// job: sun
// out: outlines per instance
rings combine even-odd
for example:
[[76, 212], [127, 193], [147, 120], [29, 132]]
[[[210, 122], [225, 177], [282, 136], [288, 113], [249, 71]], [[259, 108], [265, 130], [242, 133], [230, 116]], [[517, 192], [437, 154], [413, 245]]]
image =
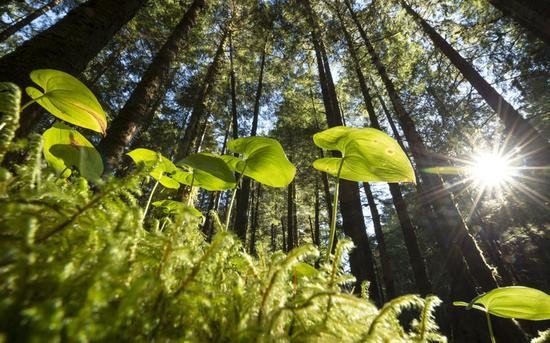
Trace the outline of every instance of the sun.
[[474, 157], [468, 169], [468, 172], [473, 181], [481, 187], [494, 188], [501, 186], [512, 181], [515, 174], [514, 168], [513, 168], [509, 159], [497, 153], [480, 153]]

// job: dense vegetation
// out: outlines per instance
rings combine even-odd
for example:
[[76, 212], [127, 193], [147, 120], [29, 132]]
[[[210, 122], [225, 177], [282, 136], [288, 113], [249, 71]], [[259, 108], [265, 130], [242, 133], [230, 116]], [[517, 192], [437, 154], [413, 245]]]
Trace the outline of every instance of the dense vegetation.
[[549, 144], [550, 8], [545, 1], [464, 1], [242, 0], [236, 1], [56, 0], [48, 1], [0, 1], [0, 152], [0, 341], [364, 341], [545, 342], [550, 334], [550, 277]]

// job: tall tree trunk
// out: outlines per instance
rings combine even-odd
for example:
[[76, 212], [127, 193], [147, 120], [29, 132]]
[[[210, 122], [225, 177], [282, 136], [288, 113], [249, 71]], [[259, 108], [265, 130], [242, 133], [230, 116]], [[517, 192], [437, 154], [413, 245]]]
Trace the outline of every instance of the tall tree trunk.
[[116, 48], [110, 52], [109, 56], [105, 60], [103, 63], [98, 63], [98, 65], [92, 67], [93, 73], [92, 77], [86, 80], [85, 84], [93, 90], [98, 82], [101, 78], [113, 65], [120, 56], [122, 52], [126, 49], [128, 45], [128, 41], [126, 40], [121, 42], [120, 42]]
[[288, 185], [287, 190], [287, 219], [286, 217], [287, 223], [287, 251], [291, 251], [295, 247], [294, 232], [294, 222], [293, 213], [294, 209], [293, 202], [293, 185], [294, 181]]
[[386, 244], [381, 222], [380, 215], [371, 189], [369, 183], [365, 182], [363, 185], [372, 219], [379, 252], [380, 255], [382, 279], [386, 292], [386, 300], [394, 298], [396, 294], [392, 270], [389, 257], [386, 248]]
[[286, 233], [285, 234], [286, 230], [284, 223], [285, 221], [285, 219], [283, 215], [280, 220], [281, 224], [282, 238], [282, 248], [283, 252], [288, 252], [287, 246]]
[[108, 129], [106, 137], [98, 144], [98, 149], [103, 155], [107, 170], [115, 169], [125, 149], [152, 113], [150, 109], [160, 95], [165, 93], [164, 86], [167, 82], [172, 67], [177, 60], [187, 38], [190, 30], [194, 25], [199, 12], [205, 5], [204, 0], [194, 0], [163, 46], [156, 55], [128, 100]]
[[256, 185], [256, 196], [254, 202], [255, 205], [254, 209], [254, 213], [252, 217], [251, 230], [249, 250], [251, 255], [255, 256], [257, 255], [256, 248], [256, 237], [258, 228], [259, 212], [259, 208], [261, 201], [261, 186], [258, 182]]
[[39, 8], [34, 11], [25, 17], [4, 30], [4, 31], [0, 32], [0, 44], [6, 40], [14, 34], [28, 25], [33, 21], [47, 12], [62, 2], [64, 0], [53, 0]]
[[[404, 1], [400, 0], [407, 13], [411, 15], [421, 27], [425, 34], [429, 36], [435, 47], [448, 57], [452, 63], [479, 93], [487, 103], [497, 114], [505, 127], [506, 133], [515, 139], [522, 152], [530, 162], [530, 164], [540, 166], [546, 166], [550, 165], [550, 144], [547, 139], [540, 134], [512, 105], [505, 100], [503, 96], [486, 81], [473, 66], [472, 64], [467, 61], [432, 27]], [[546, 25], [550, 29], [550, 25]]]
[[[438, 193], [437, 199], [431, 199], [438, 209], [440, 215], [446, 212], [450, 213], [444, 217], [448, 219], [452, 234], [452, 238], [457, 240], [455, 243], [459, 244], [467, 260], [473, 274], [484, 290], [489, 290], [497, 286], [496, 281], [489, 267], [483, 257], [473, 238], [468, 232], [463, 220], [458, 212], [450, 194], [445, 189], [440, 178], [434, 174], [423, 173], [422, 178], [431, 190]], [[395, 88], [384, 67], [360, 23], [350, 4], [349, 0], [345, 0], [352, 17], [360, 33], [375, 66], [385, 85], [408, 142], [410, 144], [412, 153], [420, 170], [431, 166], [430, 156], [427, 151], [412, 119], [405, 109]]]
[[[431, 202], [438, 215], [443, 219], [448, 233], [443, 249], [449, 253], [446, 257], [448, 270], [453, 280], [453, 296], [476, 297], [476, 283], [484, 292], [499, 287], [493, 270], [487, 263], [475, 240], [469, 231], [454, 202], [452, 195], [446, 190], [440, 177], [434, 174], [422, 173], [422, 179], [428, 188], [425, 192], [432, 192], [425, 198]], [[371, 58], [373, 63], [385, 86], [404, 133], [410, 146], [418, 168], [422, 170], [432, 166], [431, 158], [421, 138], [411, 117], [405, 109], [397, 92], [378, 55], [370, 41], [351, 5], [350, 0], [344, 0], [352, 18], [357, 27]], [[520, 342], [525, 341], [525, 337], [519, 328], [513, 325], [503, 326], [500, 334], [512, 337]], [[466, 258], [467, 265], [463, 262]], [[475, 284], [470, 283], [475, 279]], [[468, 277], [469, 273], [473, 278]]]
[[545, 0], [488, 0], [490, 3], [504, 14], [513, 18], [521, 25], [528, 29], [533, 34], [550, 46], [550, 26], [548, 23], [548, 18], [550, 18], [550, 3]]
[[296, 247], [300, 246], [300, 233], [298, 229], [298, 220], [297, 211], [296, 190], [296, 184], [294, 181], [292, 184], [292, 202], [293, 210], [292, 214], [293, 220], [294, 240], [294, 246]]
[[232, 129], [232, 138], [237, 139], [239, 135], [238, 132], [238, 119], [237, 106], [236, 83], [236, 77], [234, 67], [234, 48], [232, 36], [234, 34], [230, 28], [229, 33], [229, 50], [230, 72], [230, 89], [231, 107]]
[[[361, 284], [365, 281], [370, 281], [369, 293], [374, 301], [380, 305], [381, 301], [374, 263], [374, 257], [371, 250], [364, 220], [358, 187], [358, 183], [345, 180], [341, 180], [339, 201], [343, 220], [343, 229], [346, 235], [351, 238], [356, 247], [350, 252], [350, 265], [352, 273], [356, 277], [355, 292], [360, 292], [361, 288]], [[342, 119], [339, 110], [338, 104], [333, 102], [337, 100], [337, 96], [330, 91], [334, 89], [334, 85], [329, 85], [329, 80], [332, 79], [329, 65], [325, 63], [326, 59], [322, 57], [326, 54], [322, 42], [319, 28], [316, 17], [309, 1], [310, 0], [302, 0], [306, 11], [306, 16], [311, 30], [312, 42], [314, 46], [317, 60], [319, 76], [328, 126], [331, 127], [342, 125]]]
[[193, 150], [194, 153], [198, 153], [201, 151], [204, 140], [208, 127], [209, 122], [208, 115], [204, 120], [202, 124], [199, 132], [200, 132], [198, 140], [197, 140]]
[[[405, 245], [409, 256], [409, 260], [413, 270], [417, 289], [422, 295], [426, 295], [431, 292], [431, 285], [427, 275], [423, 257], [421, 255], [414, 227], [411, 220], [406, 204], [403, 199], [401, 188], [398, 183], [388, 183], [389, 187], [405, 241]], [[364, 187], [368, 200], [370, 210], [372, 217], [380, 253], [383, 278], [386, 289], [387, 295], [391, 300], [395, 295], [395, 289], [393, 283], [388, 255], [385, 246], [385, 241], [376, 204], [369, 185], [365, 182]], [[363, 73], [352, 38], [347, 29], [338, 9], [336, 12], [339, 18], [344, 35], [357, 77], [369, 118], [371, 126], [376, 129], [381, 130], [380, 124], [373, 105], [372, 98]]]
[[[0, 60], [0, 80], [13, 82], [23, 89], [32, 85], [29, 74], [32, 70], [45, 68], [61, 70], [70, 74], [77, 76], [84, 70], [89, 62], [100, 52], [119, 29], [128, 22], [148, 0], [122, 0], [118, 1], [106, 0], [90, 0], [70, 12], [56, 24], [24, 43], [13, 52], [4, 56]], [[39, 105], [29, 106], [21, 116], [19, 136], [26, 136], [41, 113]], [[24, 96], [23, 102], [28, 101], [28, 97]]]
[[271, 241], [270, 239], [271, 247], [271, 252], [275, 252], [277, 250], [276, 239], [276, 226], [273, 222], [271, 225], [270, 232]]
[[321, 241], [320, 236], [320, 198], [319, 191], [318, 178], [315, 178], [315, 192], [314, 213], [314, 229], [313, 240], [314, 244], [320, 247], [321, 243], [319, 242]]
[[190, 153], [198, 132], [198, 126], [200, 121], [204, 115], [205, 107], [205, 102], [213, 86], [219, 66], [220, 66], [223, 55], [225, 42], [229, 31], [224, 30], [212, 61], [207, 69], [201, 84], [196, 94], [194, 103], [192, 113], [177, 150], [176, 156], [176, 160], [182, 159]]
[[[249, 206], [250, 188], [251, 179], [245, 176], [243, 179], [241, 188], [238, 190], [237, 195], [235, 222], [235, 227], [238, 236], [243, 242], [246, 240], [247, 226], [246, 210]], [[260, 109], [260, 104], [262, 95], [264, 71], [265, 67], [266, 52], [268, 41], [268, 34], [266, 36], [261, 56], [260, 68], [254, 103], [252, 124], [250, 136], [257, 136], [257, 128]], [[236, 125], [236, 106], [232, 108], [234, 121], [234, 125]], [[234, 89], [234, 81], [232, 81], [232, 89], [231, 93], [234, 94], [233, 87]], [[234, 79], [234, 73], [232, 67], [232, 80]]]

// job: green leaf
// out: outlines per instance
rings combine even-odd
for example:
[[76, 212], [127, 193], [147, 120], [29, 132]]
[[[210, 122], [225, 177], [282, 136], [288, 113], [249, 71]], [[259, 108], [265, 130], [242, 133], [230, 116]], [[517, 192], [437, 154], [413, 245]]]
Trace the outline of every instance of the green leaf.
[[177, 172], [178, 168], [170, 160], [163, 156], [161, 154], [151, 150], [142, 148], [139, 148], [126, 153], [136, 164], [143, 163], [149, 168], [154, 167], [149, 175], [151, 176], [166, 188], [174, 189], [178, 189], [180, 185], [179, 182], [172, 178], [171, 175]]
[[323, 131], [314, 135], [313, 139], [316, 145], [327, 150], [336, 150], [342, 152], [342, 158], [335, 157], [318, 159], [313, 164], [314, 168], [337, 177], [341, 164], [340, 178], [353, 181], [364, 182], [380, 181], [385, 182], [415, 182], [415, 174], [408, 157], [395, 140], [381, 131], [370, 128], [362, 128], [362, 129], [339, 126]]
[[287, 158], [282, 147], [278, 141], [264, 137], [247, 137], [229, 141], [227, 150], [244, 155], [242, 160], [235, 157], [226, 155], [221, 156], [230, 168], [247, 176], [263, 184], [273, 187], [286, 187], [294, 178], [296, 169]]
[[68, 177], [71, 173], [70, 167], [76, 167], [82, 176], [93, 182], [98, 182], [103, 172], [103, 163], [100, 154], [88, 140], [81, 134], [77, 131], [58, 121], [54, 126], [44, 132], [43, 136], [44, 140], [43, 153], [48, 164], [59, 173], [62, 173], [61, 177]]
[[312, 266], [308, 264], [303, 262], [299, 262], [294, 268], [295, 271], [297, 275], [306, 276], [306, 277], [310, 277], [317, 274], [318, 271]]
[[[542, 291], [528, 287], [516, 286], [497, 288], [474, 299], [468, 306], [479, 309], [480, 304], [486, 311], [493, 315], [505, 318], [510, 318], [532, 320], [546, 320], [550, 319], [550, 296]], [[456, 302], [456, 306], [460, 306], [464, 303]]]
[[50, 69], [39, 69], [31, 72], [30, 77], [42, 90], [33, 87], [29, 87], [25, 90], [29, 96], [53, 115], [62, 120], [75, 125], [105, 134], [107, 125], [106, 116], [101, 106], [95, 96], [84, 84], [74, 77], [64, 72]]
[[193, 206], [186, 205], [185, 203], [171, 200], [163, 200], [157, 201], [151, 204], [156, 207], [162, 208], [164, 213], [168, 215], [172, 215], [180, 213], [186, 213], [192, 216], [197, 217], [204, 218], [203, 214]]
[[215, 155], [207, 153], [196, 153], [188, 156], [176, 164], [189, 168], [190, 172], [186, 172], [179, 170], [171, 176], [181, 184], [191, 185], [193, 182], [193, 186], [200, 187], [210, 191], [217, 191], [224, 190], [235, 187], [236, 182], [233, 174], [223, 159]]

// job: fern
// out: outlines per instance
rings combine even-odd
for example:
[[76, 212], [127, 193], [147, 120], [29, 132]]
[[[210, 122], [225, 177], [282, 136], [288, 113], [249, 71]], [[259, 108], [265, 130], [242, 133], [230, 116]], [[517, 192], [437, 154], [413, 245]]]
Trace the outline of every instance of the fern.
[[21, 99], [21, 92], [18, 86], [14, 84], [5, 82], [0, 82], [0, 164], [4, 159], [5, 155], [8, 151], [11, 143], [19, 126], [20, 103]]
[[[320, 253], [313, 245], [302, 246], [288, 253], [270, 252], [259, 245], [257, 258], [245, 253], [239, 240], [226, 231], [214, 215], [217, 233], [210, 244], [199, 228], [199, 219], [183, 214], [168, 217], [154, 210], [146, 222], [142, 223], [143, 209], [142, 184], [150, 170], [139, 169], [123, 178], [111, 178], [91, 191], [87, 181], [76, 175], [64, 180], [45, 167], [39, 153], [40, 139], [31, 139], [26, 162], [15, 168], [16, 173], [0, 183], [5, 192], [0, 195], [0, 297], [0, 334], [8, 341], [219, 341], [358, 341], [366, 339], [374, 341], [394, 340], [401, 341], [440, 340], [431, 314], [438, 301], [432, 296], [425, 301], [416, 296], [407, 296], [393, 300], [380, 310], [368, 300], [341, 291], [340, 287], [349, 285], [353, 279], [343, 271], [341, 259], [350, 243], [344, 240], [338, 245], [334, 259], [306, 276], [295, 272], [299, 263], [315, 262]], [[423, 311], [417, 325], [409, 332], [401, 326], [397, 317], [402, 310], [411, 306]]]

